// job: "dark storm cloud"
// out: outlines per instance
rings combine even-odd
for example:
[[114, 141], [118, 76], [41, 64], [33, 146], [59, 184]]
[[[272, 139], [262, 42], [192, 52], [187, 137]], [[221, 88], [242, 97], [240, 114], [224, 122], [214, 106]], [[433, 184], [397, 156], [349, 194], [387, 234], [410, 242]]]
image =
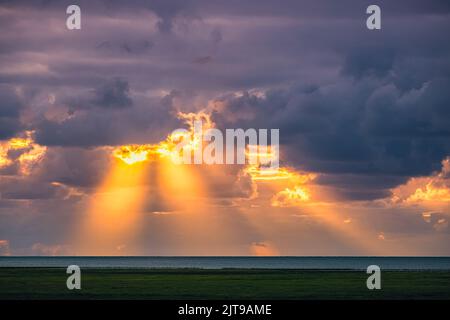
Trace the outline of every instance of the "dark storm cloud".
[[0, 182], [1, 198], [9, 200], [29, 200], [58, 198], [62, 198], [66, 194], [66, 190], [62, 189], [58, 186], [54, 185], [50, 183], [46, 183], [35, 179], [22, 178], [18, 178], [10, 177], [11, 178], [2, 177]]
[[[345, 198], [358, 200], [382, 198], [389, 195], [389, 189], [405, 181], [412, 176], [428, 175], [440, 168], [442, 160], [450, 154], [450, 117], [449, 113], [450, 97], [448, 89], [450, 85], [448, 75], [444, 73], [438, 74], [433, 79], [424, 79], [421, 88], [406, 91], [395, 86], [393, 79], [387, 76], [394, 66], [386, 70], [384, 60], [381, 64], [373, 63], [367, 68], [359, 65], [362, 70], [372, 70], [368, 72], [357, 72], [358, 82], [354, 82], [351, 78], [343, 78], [340, 84], [316, 87], [293, 87], [289, 89], [267, 91], [265, 98], [245, 93], [242, 97], [226, 97], [220, 100], [223, 109], [214, 116], [222, 128], [233, 126], [238, 127], [280, 128], [280, 134], [285, 163], [305, 170], [331, 174], [333, 179], [322, 177], [318, 182], [337, 188], [336, 192]], [[371, 72], [379, 65], [380, 71]], [[353, 178], [347, 174], [360, 175]]]
[[57, 182], [71, 187], [82, 188], [93, 188], [99, 184], [107, 171], [109, 169], [111, 158], [107, 150], [76, 148], [61, 148], [57, 147], [48, 149], [45, 158], [40, 165], [39, 171], [36, 173], [37, 179], [45, 183]]
[[112, 97], [115, 93], [107, 96], [108, 103], [115, 103], [116, 107], [107, 106], [98, 102], [91, 104], [92, 100], [82, 98], [77, 101], [71, 97], [67, 99], [69, 108], [73, 110], [72, 114], [62, 121], [57, 121], [45, 119], [38, 119], [35, 124], [36, 134], [36, 141], [42, 145], [76, 147], [89, 147], [136, 143], [153, 143], [158, 142], [166, 138], [168, 133], [182, 125], [181, 121], [175, 117], [173, 108], [165, 103], [165, 98], [149, 99], [145, 97], [136, 97], [132, 107], [118, 107], [118, 103], [122, 104], [128, 101], [128, 96], [120, 94], [118, 101]]
[[343, 68], [343, 73], [354, 76], [356, 79], [360, 79], [366, 76], [373, 76], [382, 77], [387, 76], [392, 69], [394, 62], [394, 51], [384, 47], [370, 47], [356, 50], [346, 56]]
[[0, 88], [0, 140], [9, 138], [11, 137], [21, 130], [22, 127], [20, 121], [20, 113], [23, 108], [23, 103], [17, 94], [12, 87], [8, 86], [1, 85]]
[[[30, 98], [27, 102], [28, 129], [35, 130], [37, 141], [43, 145], [89, 147], [127, 143], [148, 143], [160, 141], [173, 129], [183, 126], [174, 116], [177, 110], [194, 111], [204, 107], [212, 98], [224, 105], [214, 116], [220, 127], [280, 128], [284, 163], [303, 169], [321, 172], [334, 178], [320, 181], [353, 197], [381, 197], [396, 183], [416, 175], [425, 175], [439, 169], [440, 162], [449, 152], [449, 102], [450, 46], [445, 32], [450, 26], [447, 15], [450, 11], [449, 2], [382, 1], [382, 31], [368, 31], [365, 27], [367, 1], [322, 1], [314, 4], [306, 1], [231, 1], [79, 1], [82, 11], [82, 31], [67, 31], [65, 27], [67, 1], [3, 2], [1, 43], [0, 82], [16, 86], [39, 97], [52, 95], [57, 98], [53, 106]], [[11, 108], [3, 104], [0, 110], [0, 138], [10, 137], [21, 129], [19, 116], [24, 107]], [[69, 114], [62, 120], [47, 116], [59, 107], [69, 107]], [[370, 178], [348, 178], [348, 176], [386, 176], [381, 183], [372, 183]], [[237, 98], [235, 92], [250, 92]], [[91, 182], [80, 181], [73, 184], [87, 185]], [[71, 181], [72, 174], [61, 174]], [[367, 190], [360, 190], [365, 183]]]
[[405, 183], [409, 178], [405, 176], [389, 175], [376, 174], [378, 175], [371, 174], [359, 173], [354, 172], [354, 173], [320, 174], [313, 182], [316, 184], [332, 190], [333, 192], [333, 196], [338, 200], [373, 200], [386, 198], [392, 196], [391, 189], [397, 186]]
[[89, 111], [90, 113], [78, 115], [61, 122], [44, 120], [37, 125], [36, 129], [36, 141], [42, 145], [55, 146], [88, 147], [134, 143], [149, 143], [158, 141], [164, 138], [170, 128], [166, 123], [162, 122], [161, 125], [166, 125], [158, 130], [151, 130], [158, 120], [147, 117], [140, 120], [135, 118], [140, 116], [136, 113], [116, 114], [107, 114], [100, 112]]
[[110, 117], [96, 114], [89, 114], [89, 116], [83, 115], [75, 118], [71, 118], [61, 123], [45, 120], [41, 122], [37, 128], [36, 137], [36, 142], [43, 145], [54, 146], [89, 146], [108, 145], [115, 144], [114, 142], [118, 140], [118, 136], [120, 131], [119, 125]]
[[125, 109], [133, 106], [133, 101], [130, 95], [130, 87], [128, 82], [124, 79], [116, 77], [111, 79], [105, 80], [99, 85], [96, 86], [95, 89], [87, 90], [74, 94], [69, 92], [67, 97], [59, 97], [58, 102], [68, 106], [71, 111], [74, 111], [78, 109], [103, 108], [108, 109]]
[[93, 103], [101, 107], [110, 108], [123, 108], [132, 106], [132, 101], [129, 95], [129, 84], [124, 80], [117, 78], [105, 83], [102, 87], [95, 89], [95, 97]]

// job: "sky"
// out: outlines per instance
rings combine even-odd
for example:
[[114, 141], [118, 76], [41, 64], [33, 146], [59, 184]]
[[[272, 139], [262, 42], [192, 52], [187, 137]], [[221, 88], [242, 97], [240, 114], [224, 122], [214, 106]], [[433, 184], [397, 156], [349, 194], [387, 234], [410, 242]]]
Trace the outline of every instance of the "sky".
[[[421, 255], [425, 256], [450, 255], [450, 41], [450, 4], [446, 1], [360, 1], [236, 0], [76, 1], [81, 9], [81, 30], [66, 29], [66, 9], [73, 1], [0, 1], [0, 255]], [[280, 170], [266, 175], [250, 164], [174, 165], [166, 155], [171, 146], [172, 130], [179, 128], [190, 130], [194, 119], [205, 119], [209, 127], [223, 130], [232, 128], [280, 129]], [[366, 29], [366, 7], [373, 3], [381, 7], [381, 30]]]

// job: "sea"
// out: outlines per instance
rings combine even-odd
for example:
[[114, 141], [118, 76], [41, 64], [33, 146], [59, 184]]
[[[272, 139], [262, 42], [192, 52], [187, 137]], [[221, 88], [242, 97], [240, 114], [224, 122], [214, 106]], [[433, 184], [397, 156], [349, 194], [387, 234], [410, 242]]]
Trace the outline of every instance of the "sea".
[[332, 257], [303, 256], [249, 257], [239, 256], [235, 257], [227, 256], [127, 256], [120, 257], [90, 256], [67, 256], [49, 257], [45, 256], [21, 257], [4, 256], [0, 258], [0, 267], [66, 267], [70, 265], [77, 265], [83, 268], [162, 268], [227, 269], [291, 269], [314, 270], [365, 270], [370, 265], [377, 265], [383, 270], [433, 270], [450, 271], [450, 257], [362, 257], [352, 257], [348, 256]]

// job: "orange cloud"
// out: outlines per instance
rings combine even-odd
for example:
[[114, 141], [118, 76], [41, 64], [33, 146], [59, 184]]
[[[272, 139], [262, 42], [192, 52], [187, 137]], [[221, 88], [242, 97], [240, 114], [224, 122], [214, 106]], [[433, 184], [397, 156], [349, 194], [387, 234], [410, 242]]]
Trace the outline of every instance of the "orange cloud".
[[304, 187], [295, 186], [293, 189], [287, 188], [279, 192], [273, 197], [271, 201], [271, 205], [275, 207], [288, 207], [297, 206], [304, 202], [308, 201], [311, 197]]
[[19, 164], [19, 170], [22, 175], [29, 175], [34, 167], [44, 156], [47, 148], [34, 142], [32, 131], [27, 131], [23, 137], [15, 137], [0, 143], [0, 169], [12, 165], [16, 162]]
[[450, 202], [450, 189], [444, 185], [440, 187], [435, 185], [433, 181], [431, 181], [424, 187], [417, 188], [415, 192], [405, 200], [408, 202], [432, 201], [437, 201]]
[[9, 256], [10, 254], [10, 248], [9, 241], [7, 240], [0, 240], [0, 256]]
[[445, 203], [450, 202], [450, 159], [448, 158], [442, 162], [442, 167], [441, 171], [428, 177], [422, 177], [412, 178], [405, 184], [397, 187], [392, 190], [392, 197], [391, 199], [393, 203], [404, 203], [408, 204], [429, 203]]
[[178, 143], [183, 142], [184, 143], [183, 147], [185, 151], [192, 151], [200, 148], [200, 137], [195, 136], [194, 132], [194, 121], [202, 120], [202, 129], [205, 130], [210, 128], [214, 125], [208, 114], [204, 112], [194, 113], [186, 113], [178, 112], [177, 117], [185, 121], [189, 128], [187, 131], [175, 131], [168, 135], [165, 140], [155, 144], [150, 144], [136, 145], [138, 144], [120, 146], [113, 151], [113, 155], [117, 158], [129, 165], [135, 164], [136, 163], [155, 160], [159, 158], [168, 158], [177, 161], [181, 150], [176, 149]]

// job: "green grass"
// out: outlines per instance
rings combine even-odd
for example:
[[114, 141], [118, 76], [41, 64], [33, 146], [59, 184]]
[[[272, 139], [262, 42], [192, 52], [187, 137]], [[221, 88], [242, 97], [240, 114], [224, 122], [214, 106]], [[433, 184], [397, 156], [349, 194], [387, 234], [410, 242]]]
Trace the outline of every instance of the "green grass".
[[370, 299], [450, 299], [450, 272], [428, 271], [382, 271], [382, 290], [367, 290], [366, 285], [367, 274], [363, 271], [316, 271], [294, 270], [246, 270], [240, 269], [216, 270], [168, 269], [82, 269], [82, 289], [69, 291], [66, 287], [67, 274], [60, 268], [0, 268], [0, 299], [203, 299]]

